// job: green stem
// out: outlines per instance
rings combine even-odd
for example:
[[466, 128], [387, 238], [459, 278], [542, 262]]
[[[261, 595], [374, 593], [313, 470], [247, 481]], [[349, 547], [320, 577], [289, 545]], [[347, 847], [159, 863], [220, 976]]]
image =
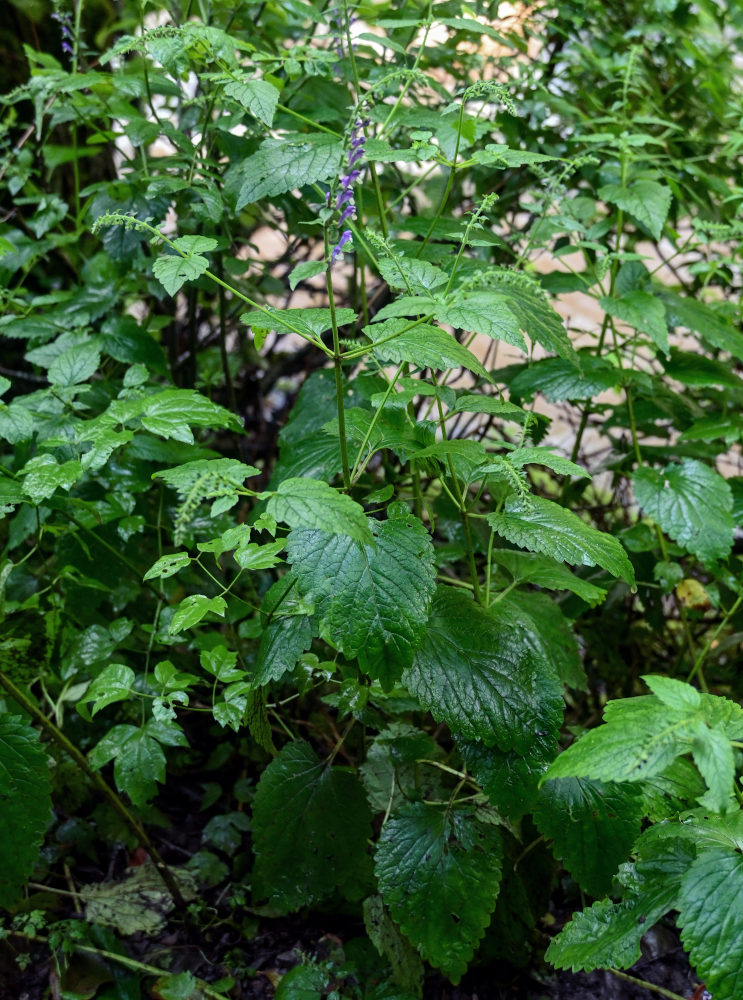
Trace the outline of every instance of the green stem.
[[453, 186], [456, 169], [456, 162], [460, 145], [464, 111], [464, 99], [461, 104], [460, 108], [455, 149], [445, 189], [436, 212], [431, 222], [428, 230], [416, 254], [418, 258], [428, 243], [445, 208]]
[[678, 994], [652, 983], [630, 975], [614, 968], [607, 969], [613, 975], [635, 985], [656, 993], [661, 996], [667, 998], [667, 1000], [685, 1000], [685, 998]]
[[[326, 270], [326, 283], [330, 312], [333, 343], [333, 351], [332, 355], [335, 375], [336, 402], [338, 421], [338, 433], [345, 490], [349, 491], [351, 487], [351, 477], [346, 436], [343, 375], [342, 371], [343, 359], [340, 348], [334, 293], [330, 265]], [[327, 259], [329, 251], [329, 243], [326, 228], [325, 233], [325, 254]]]
[[0, 685], [15, 702], [30, 716], [36, 721], [39, 725], [75, 763], [97, 789], [108, 801], [119, 817], [141, 846], [148, 852], [161, 878], [177, 906], [183, 910], [187, 906], [176, 880], [147, 834], [138, 821], [129, 811], [119, 796], [107, 783], [100, 773], [94, 770], [86, 758], [68, 738], [41, 710], [37, 705], [4, 674], [0, 670]]
[[403, 370], [405, 363], [401, 363], [398, 368], [392, 380], [390, 380], [384, 395], [368, 427], [363, 440], [358, 450], [351, 473], [351, 479], [354, 483], [360, 473], [359, 468], [363, 455], [365, 449], [370, 439], [372, 432], [382, 413], [383, 409]]
[[743, 601], [743, 592], [736, 599], [732, 606], [725, 614], [723, 618], [698, 655], [690, 672], [687, 678], [687, 683], [692, 681], [695, 675], [699, 674], [700, 682], [702, 678], [702, 666], [706, 657], [723, 628], [727, 625], [728, 621], [740, 606]]

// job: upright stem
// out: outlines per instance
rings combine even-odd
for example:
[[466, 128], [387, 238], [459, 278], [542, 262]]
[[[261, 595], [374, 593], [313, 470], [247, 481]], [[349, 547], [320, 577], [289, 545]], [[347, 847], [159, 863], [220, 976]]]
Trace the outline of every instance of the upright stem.
[[[342, 368], [343, 360], [341, 354], [331, 272], [331, 267], [329, 264], [326, 270], [326, 283], [331, 319], [333, 346], [333, 360], [335, 376], [336, 398], [339, 443], [341, 456], [344, 486], [347, 491], [351, 489], [351, 476], [346, 438], [343, 379]], [[325, 249], [326, 259], [328, 259], [329, 243], [326, 230], [325, 237]]]
[[158, 851], [138, 821], [129, 811], [119, 796], [107, 783], [100, 773], [93, 769], [86, 758], [58, 727], [45, 715], [37, 705], [4, 674], [0, 670], [0, 685], [15, 702], [36, 721], [39, 725], [75, 763], [97, 789], [108, 801], [122, 821], [138, 842], [149, 853], [158, 872], [178, 908], [185, 909], [186, 903], [177, 882]]

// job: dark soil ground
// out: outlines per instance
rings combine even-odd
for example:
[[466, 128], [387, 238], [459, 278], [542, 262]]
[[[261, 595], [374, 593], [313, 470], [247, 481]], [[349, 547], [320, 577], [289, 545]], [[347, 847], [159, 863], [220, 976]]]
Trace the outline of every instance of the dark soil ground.
[[[185, 968], [211, 982], [230, 973], [239, 981], [231, 996], [239, 1000], [272, 1000], [277, 979], [300, 960], [302, 953], [322, 958], [345, 941], [336, 920], [328, 930], [317, 924], [300, 924], [282, 919], [239, 946], [242, 970], [234, 966], [236, 940], [226, 933], [210, 943], [216, 954], [210, 958], [203, 948], [187, 944], [177, 933], [158, 939], [132, 939], [130, 951], [143, 961], [163, 966], [169, 956], [174, 971]], [[423, 1000], [650, 1000], [659, 995], [607, 972], [581, 973], [519, 972], [500, 965], [473, 969], [456, 988], [436, 974], [427, 977]], [[62, 1000], [67, 983], [59, 984], [46, 946], [6, 940], [0, 943], [0, 1000]], [[644, 956], [629, 974], [689, 999], [697, 984], [673, 928], [660, 926], [648, 932], [643, 943]], [[106, 1000], [131, 1000], [130, 987], [108, 983], [100, 989]], [[19, 953], [30, 956], [27, 969], [19, 969], [14, 956]], [[218, 952], [231, 953], [232, 961], [217, 958]], [[350, 926], [348, 938], [357, 936], [359, 928]], [[85, 992], [75, 990], [71, 996], [86, 996]], [[142, 991], [142, 996], [153, 997], [159, 994]]]

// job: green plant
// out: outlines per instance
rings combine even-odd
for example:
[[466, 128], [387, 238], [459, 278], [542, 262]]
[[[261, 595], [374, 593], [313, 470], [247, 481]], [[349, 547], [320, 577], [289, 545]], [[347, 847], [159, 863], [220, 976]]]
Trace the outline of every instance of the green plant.
[[[550, 942], [546, 958], [559, 968], [631, 968], [644, 930], [677, 909], [683, 942], [717, 1000], [739, 995], [743, 926], [739, 913], [741, 692], [732, 655], [740, 628], [741, 416], [739, 91], [719, 51], [740, 37], [737, 11], [712, 4], [559, 4], [522, 25], [494, 27], [496, 4], [445, 1], [324, 6], [292, 0], [282, 5], [185, 7], [118, 9], [110, 22], [78, 2], [64, 28], [62, 58], [26, 46], [30, 77], [5, 96], [2, 173], [14, 207], [0, 229], [0, 271], [4, 279], [0, 486], [5, 535], [0, 577], [0, 757], [5, 769], [0, 904], [15, 911], [36, 867], [49, 880], [107, 841], [143, 849], [155, 864], [101, 890], [73, 882], [89, 927], [160, 931], [168, 918], [200, 936], [216, 921], [245, 932], [246, 899], [264, 920], [318, 906], [355, 913], [378, 953], [297, 966], [276, 995], [420, 996], [424, 960], [457, 983], [477, 956], [531, 959], [557, 862], [594, 901]], [[173, 865], [156, 831], [194, 774], [208, 775], [198, 804], [214, 812], [186, 869]], [[161, 995], [195, 996], [195, 973], [127, 959], [137, 975], [164, 974]], [[587, 334], [564, 320], [579, 302], [599, 316]], [[223, 886], [213, 910], [194, 900], [195, 886]], [[116, 963], [117, 938], [83, 941]], [[553, 429], [562, 415], [572, 428], [568, 450]], [[481, 38], [501, 46], [497, 59], [482, 54]]]

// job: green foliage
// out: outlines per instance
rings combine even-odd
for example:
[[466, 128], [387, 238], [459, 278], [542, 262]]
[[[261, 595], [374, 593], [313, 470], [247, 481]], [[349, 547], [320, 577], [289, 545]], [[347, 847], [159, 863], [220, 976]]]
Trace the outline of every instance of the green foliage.
[[[307, 959], [280, 979], [276, 996], [398, 1000], [422, 995], [429, 965], [458, 982], [475, 961], [531, 962], [542, 914], [582, 906], [546, 950], [555, 968], [631, 967], [645, 930], [674, 913], [690, 958], [717, 1000], [740, 998], [743, 696], [736, 660], [743, 620], [742, 338], [740, 322], [743, 109], [736, 74], [743, 37], [735, 4], [555, 2], [499, 21], [495, 3], [193, 4], [104, 0], [47, 13], [15, 3], [12, 39], [2, 27], [0, 291], [0, 780], [3, 868], [0, 903], [15, 909], [29, 879], [47, 886], [38, 920], [20, 909], [6, 933], [45, 922], [55, 956], [79, 955], [78, 943], [125, 962], [133, 996], [144, 968], [117, 937], [179, 933], [184, 923], [212, 944], [265, 932], [272, 920], [315, 906], [365, 925], [367, 938]], [[190, 972], [150, 971], [162, 996], [221, 995]], [[136, 863], [123, 878], [91, 882], [123, 842]], [[242, 957], [207, 955], [249, 991]], [[163, 861], [199, 842], [205, 845], [182, 870]]]
[[9, 907], [18, 900], [38, 858], [39, 851], [51, 814], [51, 784], [47, 756], [34, 729], [18, 717], [5, 714], [0, 719], [0, 800], [2, 804], [0, 827], [2, 850], [2, 872], [0, 876], [0, 906]]

